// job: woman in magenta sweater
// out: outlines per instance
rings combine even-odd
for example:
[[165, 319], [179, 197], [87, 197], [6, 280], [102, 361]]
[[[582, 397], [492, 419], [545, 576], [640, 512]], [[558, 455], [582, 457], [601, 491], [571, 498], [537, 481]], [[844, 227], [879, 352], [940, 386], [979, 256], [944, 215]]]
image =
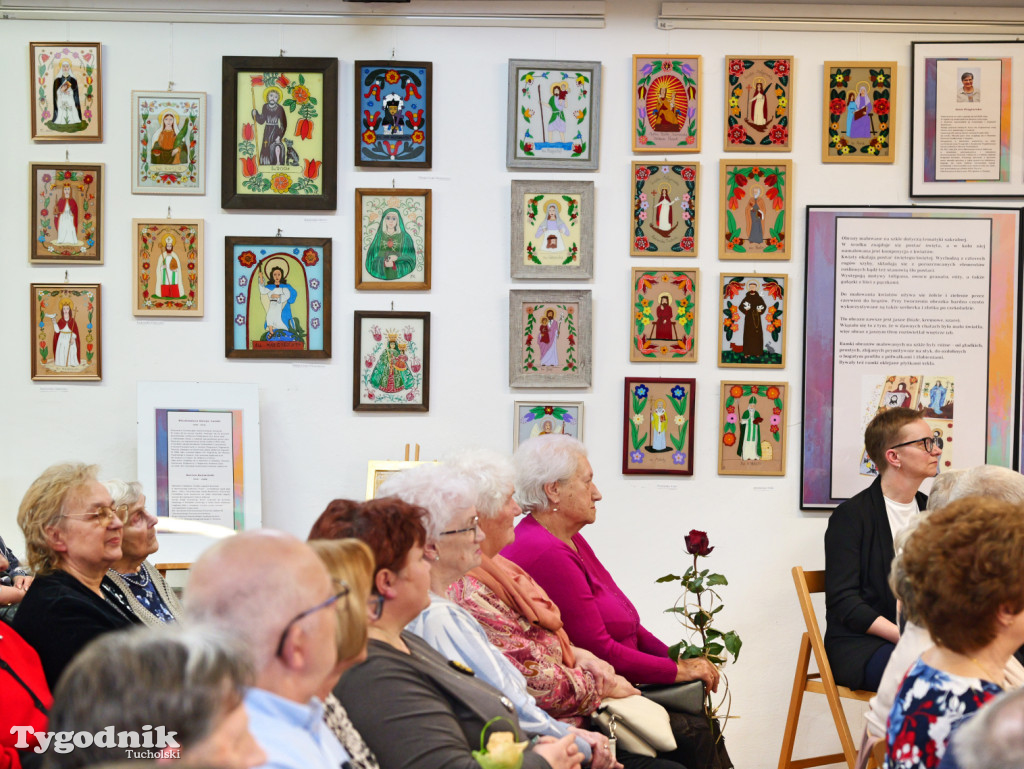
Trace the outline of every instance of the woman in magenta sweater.
[[[517, 526], [514, 542], [503, 549], [501, 554], [519, 565], [535, 579], [560, 609], [565, 631], [573, 645], [584, 648], [612, 665], [616, 671], [634, 684], [664, 684], [700, 680], [714, 692], [718, 688], [719, 670], [703, 658], [676, 661], [669, 658], [668, 647], [642, 626], [636, 609], [616, 584], [579, 531], [596, 520], [596, 502], [601, 499], [583, 443], [566, 435], [542, 435], [522, 443], [516, 453], [516, 499], [527, 514]], [[693, 769], [731, 767], [722, 739], [715, 741], [704, 717], [672, 713], [673, 728], [680, 746], [685, 742], [694, 746], [694, 760], [685, 764]]]

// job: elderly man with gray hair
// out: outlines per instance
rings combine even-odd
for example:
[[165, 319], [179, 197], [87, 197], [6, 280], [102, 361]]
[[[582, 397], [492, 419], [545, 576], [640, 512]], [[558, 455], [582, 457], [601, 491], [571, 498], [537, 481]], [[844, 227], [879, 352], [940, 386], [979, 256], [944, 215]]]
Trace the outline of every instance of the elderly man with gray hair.
[[[324, 565], [309, 546], [287, 533], [269, 530], [245, 532], [211, 546], [194, 565], [185, 599], [186, 619], [220, 625], [242, 640], [254, 660], [255, 684], [245, 695], [245, 706], [253, 732], [258, 734], [268, 757], [264, 766], [279, 769], [337, 769], [349, 762], [349, 755], [323, 721], [323, 704], [316, 696], [329, 680], [332, 688], [340, 674], [337, 656], [337, 601], [349, 593], [346, 585], [333, 583]], [[287, 578], [267, 581], [268, 563]]]

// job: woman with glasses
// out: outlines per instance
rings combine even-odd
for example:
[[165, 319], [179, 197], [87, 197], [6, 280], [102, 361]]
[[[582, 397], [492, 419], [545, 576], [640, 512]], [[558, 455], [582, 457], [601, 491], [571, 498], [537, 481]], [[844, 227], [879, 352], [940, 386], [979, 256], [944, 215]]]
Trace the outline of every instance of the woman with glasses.
[[[428, 549], [423, 510], [391, 496], [360, 503], [333, 502], [314, 525], [309, 537], [355, 536], [367, 543], [373, 551], [376, 564], [372, 590], [383, 599], [378, 619], [370, 621], [367, 660], [344, 674], [335, 692], [383, 769], [480, 769], [471, 752], [480, 748], [482, 732], [513, 732], [522, 739], [526, 739], [512, 702], [465, 666], [440, 654], [420, 638], [404, 629], [430, 602], [429, 593], [434, 552]], [[559, 740], [541, 741], [523, 754], [523, 769], [572, 769], [582, 759], [570, 737]]]
[[109, 479], [102, 484], [111, 495], [115, 506], [127, 508], [122, 537], [122, 556], [108, 571], [109, 581], [103, 583], [104, 589], [110, 588], [113, 599], [126, 603], [132, 612], [146, 625], [156, 626], [181, 620], [183, 610], [178, 598], [162, 576], [147, 558], [159, 549], [156, 533], [157, 517], [146, 509], [146, 499], [140, 483]]
[[876, 691], [900, 633], [896, 624], [897, 603], [888, 583], [896, 535], [927, 505], [927, 497], [918, 490], [924, 481], [936, 475], [941, 451], [934, 441], [932, 429], [915, 409], [899, 407], [885, 410], [874, 417], [864, 433], [865, 450], [880, 473], [871, 486], [837, 507], [830, 518], [825, 536], [826, 631], [824, 641], [835, 683], [854, 689]]
[[96, 465], [62, 464], [50, 467], [31, 484], [20, 505], [17, 518], [25, 539], [27, 559], [36, 576], [13, 622], [14, 629], [38, 652], [49, 687], [53, 688], [67, 664], [90, 641], [103, 633], [139, 624], [140, 620], [103, 589], [108, 569], [121, 558], [125, 508], [115, 508], [111, 494], [96, 479]]

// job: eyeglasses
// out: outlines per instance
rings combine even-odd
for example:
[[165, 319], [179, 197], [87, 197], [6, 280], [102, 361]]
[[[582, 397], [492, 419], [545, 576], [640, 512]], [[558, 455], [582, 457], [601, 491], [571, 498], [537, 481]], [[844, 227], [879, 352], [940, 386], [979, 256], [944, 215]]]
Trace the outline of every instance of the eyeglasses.
[[116, 507], [108, 506], [100, 507], [97, 512], [93, 513], [72, 514], [62, 513], [61, 517], [73, 518], [85, 521], [95, 522], [105, 527], [110, 525], [115, 518], [124, 523], [127, 515], [128, 509], [128, 505], [121, 505]]
[[936, 441], [934, 437], [929, 436], [924, 438], [916, 439], [895, 445], [889, 448], [892, 449], [912, 445], [917, 443], [921, 443], [923, 448], [926, 453], [931, 453], [936, 445]]
[[469, 532], [471, 531], [479, 533], [479, 516], [474, 516], [470, 526], [462, 528], [440, 532], [439, 536], [451, 535]]
[[322, 602], [298, 614], [287, 623], [282, 632], [275, 653], [275, 657], [281, 656], [287, 635], [293, 625], [308, 616], [323, 609], [328, 608], [349, 594], [350, 590], [349, 586], [344, 581], [332, 580], [338, 591]]
[[125, 521], [126, 526], [136, 527], [142, 524], [147, 523], [150, 515], [147, 510], [143, 508], [131, 514]]
[[381, 594], [372, 594], [367, 600], [367, 605], [370, 619], [374, 621], [379, 620], [382, 616], [385, 597]]

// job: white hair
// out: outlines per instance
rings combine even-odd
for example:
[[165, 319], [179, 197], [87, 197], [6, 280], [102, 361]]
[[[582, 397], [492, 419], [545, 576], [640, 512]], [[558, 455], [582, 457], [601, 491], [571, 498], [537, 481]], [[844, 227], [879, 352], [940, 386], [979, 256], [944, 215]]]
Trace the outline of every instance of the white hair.
[[960, 728], [954, 734], [949, 747], [963, 769], [1001, 769], [1024, 766], [1024, 690], [1018, 689], [1003, 693], [982, 708]]
[[567, 435], [553, 434], [536, 436], [520, 444], [514, 456], [516, 500], [524, 512], [530, 513], [547, 509], [549, 502], [544, 486], [549, 483], [566, 481], [574, 475], [577, 470], [579, 459], [588, 456], [585, 447], [579, 440]]
[[104, 480], [101, 483], [111, 495], [115, 508], [124, 505], [131, 506], [137, 502], [142, 495], [142, 487], [141, 483], [134, 481], [129, 482], [118, 479]]
[[444, 460], [444, 464], [457, 470], [476, 487], [476, 500], [475, 505], [480, 516], [486, 518], [491, 518], [500, 512], [514, 488], [515, 473], [511, 458], [488, 449], [467, 449], [448, 456]]
[[394, 496], [409, 504], [424, 508], [428, 514], [424, 521], [427, 532], [427, 542], [434, 542], [456, 516], [474, 506], [476, 494], [472, 481], [454, 467], [437, 464], [422, 464], [397, 473], [382, 483], [377, 492], [377, 497]]

